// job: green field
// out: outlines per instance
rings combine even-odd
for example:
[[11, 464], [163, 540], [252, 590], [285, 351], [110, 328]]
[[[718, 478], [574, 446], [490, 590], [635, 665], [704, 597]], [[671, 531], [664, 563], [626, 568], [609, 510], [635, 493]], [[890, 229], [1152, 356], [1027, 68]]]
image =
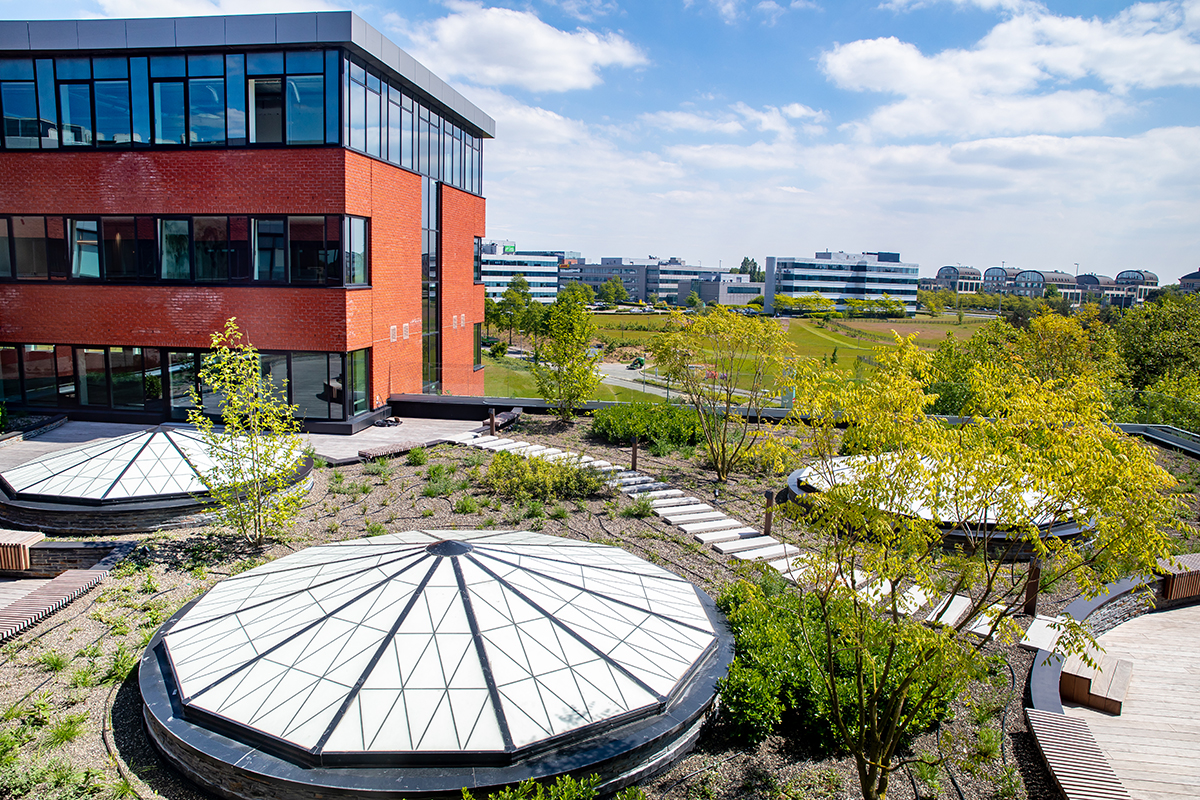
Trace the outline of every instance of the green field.
[[[513, 358], [505, 358], [498, 361], [485, 354], [485, 395], [492, 397], [518, 397], [537, 398], [538, 394], [534, 379], [524, 362]], [[603, 401], [638, 402], [664, 402], [665, 398], [657, 395], [624, 388], [600, 384], [593, 399]]]

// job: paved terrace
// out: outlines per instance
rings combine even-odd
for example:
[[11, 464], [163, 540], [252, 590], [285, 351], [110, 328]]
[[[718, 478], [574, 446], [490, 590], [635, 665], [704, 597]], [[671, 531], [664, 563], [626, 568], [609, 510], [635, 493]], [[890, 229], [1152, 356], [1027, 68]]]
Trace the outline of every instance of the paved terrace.
[[1121, 715], [1116, 716], [1076, 706], [1065, 706], [1066, 714], [1086, 720], [1095, 739], [1124, 786], [1136, 800], [1192, 800], [1200, 796], [1200, 659], [1200, 604], [1184, 608], [1147, 614], [1121, 624], [1097, 639], [1109, 654], [1132, 658], [1135, 665]]

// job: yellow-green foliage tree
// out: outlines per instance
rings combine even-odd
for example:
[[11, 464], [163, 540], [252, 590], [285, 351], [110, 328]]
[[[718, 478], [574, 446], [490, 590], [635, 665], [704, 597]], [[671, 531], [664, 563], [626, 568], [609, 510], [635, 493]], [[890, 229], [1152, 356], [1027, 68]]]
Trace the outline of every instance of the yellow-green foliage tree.
[[776, 393], [774, 381], [782, 361], [791, 350], [780, 324], [772, 319], [739, 314], [719, 306], [701, 315], [688, 317], [676, 312], [671, 314], [668, 331], [652, 339], [650, 348], [660, 371], [664, 371], [700, 417], [708, 457], [719, 481], [725, 481], [753, 443], [754, 435], [750, 422]]
[[[1098, 595], [1106, 584], [1127, 576], [1149, 575], [1172, 550], [1171, 530], [1178, 528], [1178, 505], [1166, 491], [1175, 483], [1148, 448], [1111, 426], [1104, 390], [1092, 378], [1063, 379], [1034, 377], [1019, 363], [973, 365], [967, 375], [977, 417], [954, 427], [926, 414], [934, 398], [923, 389], [930, 358], [909, 340], [876, 351], [879, 366], [866, 381], [851, 381], [815, 359], [797, 363], [784, 380], [796, 391], [796, 413], [807, 416], [806, 435], [796, 441], [815, 471], [810, 483], [826, 490], [806, 496], [796, 541], [809, 553], [795, 573], [817, 607], [817, 625], [798, 629], [802, 648], [820, 668], [820, 680], [840, 744], [853, 756], [865, 799], [884, 798], [892, 772], [918, 757], [901, 755], [900, 748], [960, 686], [984, 672], [986, 639], [1012, 641], [1019, 631], [1012, 618], [1022, 610], [1028, 563], [1011, 557], [1026, 549], [1040, 560], [1043, 582], [1070, 581], [1087, 597]], [[951, 596], [966, 598], [962, 615], [930, 625], [910, 615], [919, 606]], [[1076, 623], [1064, 627], [1059, 649], [1081, 653], [1092, 637]], [[944, 530], [958, 531], [961, 546], [944, 547]], [[856, 571], [873, 577], [874, 582], [856, 590]], [[1058, 535], [1059, 525], [1078, 528], [1077, 536]]]
[[289, 406], [263, 370], [257, 349], [245, 339], [233, 318], [229, 318], [223, 330], [211, 334], [212, 351], [204, 356], [199, 378], [221, 401], [221, 428], [203, 413], [201, 399], [193, 389], [188, 421], [198, 429], [213, 465], [200, 476], [218, 506], [219, 519], [255, 545], [261, 545], [267, 535], [286, 530], [299, 512], [302, 495], [290, 490], [303, 455], [295, 406]]
[[555, 413], [562, 421], [569, 421], [579, 405], [592, 397], [600, 381], [595, 366], [601, 355], [599, 351], [589, 354], [589, 349], [596, 336], [597, 327], [592, 317], [575, 296], [564, 296], [550, 307], [545, 335], [539, 337], [536, 346], [538, 360], [530, 366], [540, 396], [555, 405]]

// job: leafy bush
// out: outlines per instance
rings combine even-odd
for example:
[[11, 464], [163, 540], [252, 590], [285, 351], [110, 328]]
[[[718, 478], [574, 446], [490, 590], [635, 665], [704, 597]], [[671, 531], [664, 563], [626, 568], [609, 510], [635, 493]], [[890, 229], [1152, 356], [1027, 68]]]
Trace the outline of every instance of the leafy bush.
[[46, 670], [50, 672], [58, 672], [64, 669], [68, 666], [70, 659], [66, 656], [56, 651], [49, 651], [42, 654], [37, 658], [37, 662]]
[[508, 343], [501, 341], [496, 341], [489, 349], [489, 354], [492, 358], [497, 360], [506, 357], [508, 349]]
[[394, 469], [388, 459], [380, 457], [366, 463], [363, 470], [365, 474], [378, 476], [385, 482], [392, 477]]
[[6, 404], [0, 400], [0, 433], [4, 433], [7, 428], [7, 415]]
[[635, 435], [643, 442], [663, 443], [676, 446], [695, 445], [703, 436], [698, 415], [692, 408], [666, 404], [645, 402], [610, 406], [595, 412], [592, 427], [592, 432], [610, 444], [628, 444]]
[[637, 498], [620, 512], [623, 517], [641, 519], [652, 515], [653, 511], [652, 500], [648, 497], [643, 496]]
[[586, 469], [566, 459], [561, 459], [552, 462], [537, 458], [524, 458], [516, 454], [500, 451], [494, 457], [482, 479], [483, 485], [490, 491], [506, 499], [518, 502], [525, 502], [531, 499], [550, 501], [599, 495], [610, 491], [601, 475], [594, 470]]
[[[593, 800], [598, 796], [599, 776], [594, 774], [580, 779], [575, 779], [568, 775], [559, 776], [552, 784], [544, 784], [531, 780], [526, 780], [514, 787], [510, 786], [489, 795], [487, 800]], [[646, 800], [646, 794], [638, 787], [628, 787], [616, 793], [615, 800]], [[474, 800], [473, 795], [464, 787], [462, 791], [462, 800]]]
[[473, 514], [479, 511], [479, 506], [475, 496], [469, 494], [465, 494], [454, 503], [453, 508], [454, 513], [463, 514]]
[[415, 448], [409, 451], [406, 457], [406, 464], [409, 466], [422, 466], [426, 464], [428, 460], [428, 455], [424, 448]]

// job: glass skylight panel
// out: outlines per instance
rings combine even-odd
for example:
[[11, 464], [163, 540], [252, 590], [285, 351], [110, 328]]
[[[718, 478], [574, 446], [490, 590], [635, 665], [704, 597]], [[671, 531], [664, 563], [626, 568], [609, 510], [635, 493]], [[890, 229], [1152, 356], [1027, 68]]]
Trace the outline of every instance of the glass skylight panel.
[[651, 712], [706, 652], [716, 635], [692, 585], [619, 549], [528, 532], [456, 531], [453, 542], [442, 542], [443, 532], [413, 531], [309, 548], [217, 584], [164, 637], [186, 707], [204, 710], [305, 749], [346, 755], [358, 752], [495, 752], [518, 749], [632, 712]]

